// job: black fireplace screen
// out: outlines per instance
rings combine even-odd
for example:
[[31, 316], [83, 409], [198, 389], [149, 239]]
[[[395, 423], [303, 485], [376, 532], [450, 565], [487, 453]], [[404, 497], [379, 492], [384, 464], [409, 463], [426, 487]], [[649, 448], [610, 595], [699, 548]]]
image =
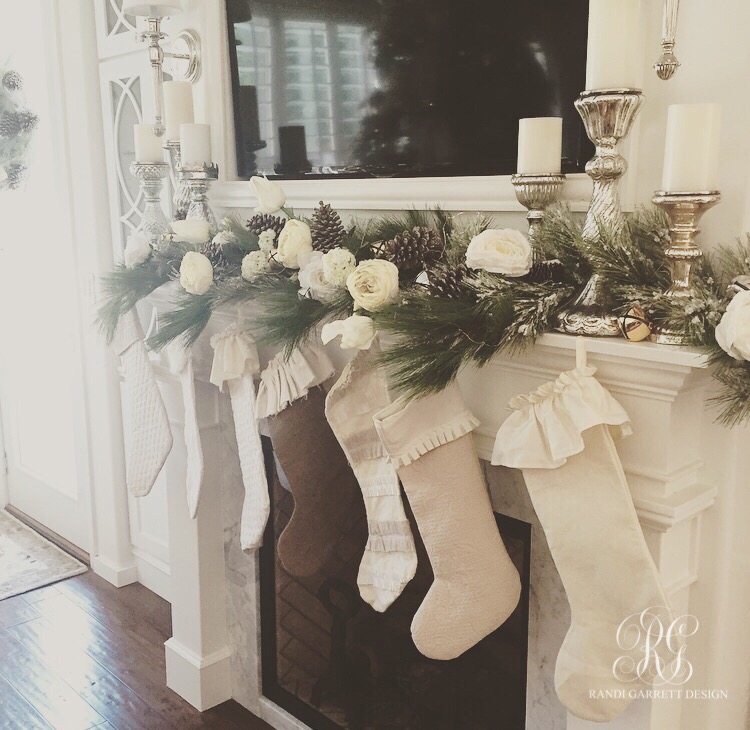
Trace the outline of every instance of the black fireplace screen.
[[320, 574], [304, 579], [289, 576], [276, 556], [276, 542], [290, 519], [294, 506], [293, 496], [279, 483], [273, 463], [270, 441], [265, 443], [272, 494], [272, 511], [261, 556], [262, 673], [264, 695], [315, 730], [524, 730], [525, 720], [531, 526], [512, 518], [496, 515], [499, 530], [523, 581], [523, 592], [519, 606], [503, 626], [456, 660], [439, 662], [425, 658], [416, 649], [410, 637], [410, 623], [432, 582], [432, 568], [410, 513], [419, 559], [418, 573], [398, 600], [382, 615], [375, 611], [358, 596], [356, 576], [368, 534], [363, 509], [355, 510], [330, 559]]

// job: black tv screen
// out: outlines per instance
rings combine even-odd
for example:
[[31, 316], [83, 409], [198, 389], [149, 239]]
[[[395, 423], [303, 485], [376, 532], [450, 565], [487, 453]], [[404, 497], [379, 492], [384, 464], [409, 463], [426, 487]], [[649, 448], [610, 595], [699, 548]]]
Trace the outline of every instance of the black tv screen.
[[563, 172], [580, 172], [593, 153], [573, 104], [585, 83], [588, 0], [226, 0], [233, 84], [238, 173], [243, 179], [259, 172], [291, 179], [314, 177], [427, 177], [512, 174], [516, 169], [518, 120], [523, 117], [556, 116], [564, 117]]

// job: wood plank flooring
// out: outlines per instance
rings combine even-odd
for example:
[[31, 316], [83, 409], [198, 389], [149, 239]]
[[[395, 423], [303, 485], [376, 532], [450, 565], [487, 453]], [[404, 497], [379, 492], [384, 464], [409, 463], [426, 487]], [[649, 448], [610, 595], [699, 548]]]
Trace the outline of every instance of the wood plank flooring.
[[220, 729], [225, 730], [267, 730], [272, 727], [234, 702], [228, 702], [205, 713], [200, 713], [166, 687], [163, 643], [171, 636], [170, 605], [138, 584], [118, 590], [90, 572], [66, 581], [0, 602], [0, 730], [162, 730]]

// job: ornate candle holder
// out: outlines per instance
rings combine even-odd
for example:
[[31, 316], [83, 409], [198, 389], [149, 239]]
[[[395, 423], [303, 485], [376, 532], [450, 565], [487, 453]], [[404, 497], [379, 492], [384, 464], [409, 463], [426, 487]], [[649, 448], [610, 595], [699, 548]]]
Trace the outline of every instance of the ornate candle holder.
[[140, 186], [144, 196], [145, 203], [142, 221], [140, 228], [151, 240], [152, 246], [156, 247], [161, 240], [163, 234], [169, 230], [167, 221], [161, 205], [161, 197], [163, 186], [163, 181], [167, 176], [169, 169], [168, 164], [163, 162], [144, 163], [132, 162], [130, 168], [131, 174], [140, 181]]
[[663, 16], [663, 30], [661, 42], [662, 52], [657, 62], [654, 67], [659, 78], [666, 81], [673, 77], [680, 64], [674, 52], [676, 41], [676, 34], [679, 10], [679, 0], [665, 0]]
[[529, 229], [529, 238], [533, 251], [535, 264], [539, 263], [544, 256], [537, 243], [537, 236], [547, 208], [558, 201], [562, 187], [565, 181], [565, 176], [561, 174], [516, 174], [511, 177], [511, 182], [514, 188], [518, 201], [529, 210], [527, 217]]
[[[599, 237], [600, 225], [611, 231], [625, 230], [626, 223], [619, 202], [619, 181], [627, 169], [627, 162], [618, 150], [618, 143], [628, 135], [644, 100], [642, 92], [636, 89], [616, 89], [583, 92], [574, 104], [584, 123], [588, 137], [596, 146], [596, 155], [586, 164], [586, 171], [594, 183], [592, 199], [584, 226], [583, 235], [588, 239], [594, 241]], [[602, 286], [600, 275], [595, 272], [579, 297], [568, 310], [561, 314], [558, 329], [569, 334], [593, 336], [621, 336], [617, 318], [610, 310], [608, 297]]]
[[[695, 266], [704, 255], [695, 240], [700, 231], [699, 224], [704, 213], [721, 201], [721, 194], [716, 191], [691, 193], [673, 193], [660, 191], [655, 194], [653, 202], [665, 211], [670, 221], [670, 243], [665, 252], [670, 262], [672, 277], [672, 285], [665, 294], [670, 297], [681, 297], [688, 298], [692, 296], [692, 274]], [[667, 329], [660, 329], [651, 334], [650, 341], [662, 344], [676, 345], [685, 344], [680, 335]]]
[[190, 197], [190, 203], [187, 210], [186, 219], [191, 220], [203, 220], [209, 222], [213, 234], [217, 229], [215, 217], [208, 203], [208, 193], [211, 183], [218, 179], [218, 165], [204, 165], [181, 167], [179, 175], [180, 181], [187, 187]]
[[173, 140], [164, 142], [163, 148], [167, 151], [170, 164], [170, 177], [174, 193], [173, 195], [174, 219], [180, 220], [186, 218], [191, 199], [190, 190], [185, 181], [180, 178], [181, 162], [181, 149], [179, 140]]

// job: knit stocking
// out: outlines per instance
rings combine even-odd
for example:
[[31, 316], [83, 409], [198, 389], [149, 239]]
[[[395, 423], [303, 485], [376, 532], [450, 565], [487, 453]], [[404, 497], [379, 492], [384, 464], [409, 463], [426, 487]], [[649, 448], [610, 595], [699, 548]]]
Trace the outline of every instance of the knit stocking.
[[278, 556], [287, 571], [298, 578], [317, 574], [328, 560], [348, 522], [357, 496], [356, 480], [325, 417], [325, 396], [319, 385], [334, 374], [333, 366], [322, 350], [305, 347], [295, 351], [288, 360], [282, 354], [273, 359], [262, 375], [258, 398], [260, 416], [268, 418], [268, 427], [276, 456], [292, 489], [295, 505], [291, 519], [279, 539], [277, 547]]
[[[653, 608], [667, 630], [672, 621], [667, 599], [643, 536], [621, 464], [609, 429], [624, 436], [630, 433], [628, 415], [593, 376], [596, 368], [580, 367], [528, 395], [510, 401], [514, 411], [498, 432], [492, 463], [522, 469], [526, 484], [566, 591], [571, 608], [572, 624], [557, 658], [555, 680], [558, 697], [571, 713], [583, 719], [601, 722], [614, 720], [630, 703], [628, 691], [639, 678], [636, 664], [643, 659], [640, 639], [637, 647], [629, 647], [629, 640], [618, 645], [618, 629], [625, 620]], [[626, 690], [609, 694], [614, 699], [591, 698], [591, 691]], [[667, 650], [663, 657], [667, 664], [675, 657]], [[661, 654], [665, 646], [657, 644], [656, 651]]]
[[471, 432], [479, 424], [464, 405], [458, 389], [454, 386], [436, 395], [409, 402], [402, 398], [375, 415], [374, 422], [391, 461], [397, 467], [430, 559], [435, 579], [413, 620], [411, 629], [414, 642], [419, 651], [429, 658], [447, 660], [458, 657], [504, 623], [518, 604], [521, 588], [520, 578], [499, 534], [480, 465], [474, 449]]
[[358, 575], [358, 583], [361, 597], [379, 612], [385, 611], [401, 593], [416, 572], [417, 557], [410, 526], [404, 510], [397, 474], [388, 460], [373, 423], [373, 415], [389, 403], [386, 385], [374, 362], [378, 348], [374, 346], [368, 351], [360, 351], [346, 367], [328, 395], [326, 406], [327, 418], [353, 469], [363, 494], [368, 521], [369, 537]]
[[127, 465], [127, 482], [130, 492], [138, 498], [149, 494], [172, 448], [173, 439], [167, 414], [143, 339], [144, 335], [136, 311], [132, 310], [122, 317], [112, 345], [114, 351], [121, 359], [129, 405], [130, 443]]

